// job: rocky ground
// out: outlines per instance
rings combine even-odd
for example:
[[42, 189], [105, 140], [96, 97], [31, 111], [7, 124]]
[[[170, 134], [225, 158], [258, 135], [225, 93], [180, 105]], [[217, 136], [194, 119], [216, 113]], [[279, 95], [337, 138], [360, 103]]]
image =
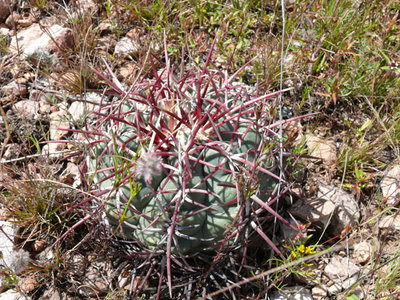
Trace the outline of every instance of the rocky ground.
[[[98, 106], [107, 85], [92, 70], [107, 73], [105, 61], [110, 65], [120, 82], [128, 88], [144, 66], [139, 58], [148, 55], [148, 49], [161, 56], [165, 47], [162, 42], [133, 20], [127, 28], [117, 32], [111, 17], [105, 17], [107, 9], [98, 2], [88, 0], [72, 3], [51, 2], [60, 8], [49, 13], [38, 2], [2, 0], [0, 4], [1, 36], [0, 138], [1, 144], [0, 180], [2, 199], [0, 216], [2, 255], [0, 275], [2, 279], [0, 299], [127, 299], [139, 284], [145, 286], [149, 295], [157, 289], [155, 284], [133, 275], [133, 267], [118, 241], [108, 239], [94, 217], [81, 215], [71, 208], [82, 196], [79, 192], [88, 188], [82, 185], [80, 166], [83, 157], [70, 156], [76, 149], [71, 144], [59, 142], [70, 139], [79, 139], [78, 135], [65, 129], [77, 129], [81, 121]], [[275, 274], [280, 279], [270, 286], [270, 299], [377, 299], [395, 299], [400, 294], [397, 285], [399, 279], [399, 242], [400, 218], [396, 212], [399, 196], [400, 170], [396, 147], [380, 146], [379, 137], [370, 139], [371, 147], [379, 152], [381, 165], [386, 165], [373, 173], [358, 171], [357, 180], [352, 181], [340, 167], [338, 161], [343, 159], [344, 143], [351, 144], [345, 137], [351, 130], [343, 124], [343, 116], [356, 125], [363, 126], [369, 118], [362, 114], [354, 114], [345, 107], [319, 106], [320, 116], [290, 123], [284, 129], [294, 146], [303, 149], [298, 152], [313, 157], [301, 162], [301, 172], [297, 170], [292, 190], [298, 196], [287, 210], [287, 216], [291, 223], [300, 229], [300, 233], [281, 227], [277, 232], [275, 240], [288, 255], [306, 257], [305, 247], [298, 242], [309, 238], [315, 253], [330, 249], [326, 254]], [[212, 41], [203, 29], [195, 31], [198, 59], [204, 59]], [[285, 96], [285, 107], [291, 107], [294, 114], [313, 112], [296, 108], [295, 99], [301, 94], [304, 87], [293, 81], [294, 89]], [[224, 59], [217, 50], [212, 59], [217, 67], [223, 67]], [[319, 102], [321, 96], [317, 94], [304, 106], [310, 107]], [[117, 13], [112, 17], [130, 18], [125, 15]], [[87, 221], [74, 228], [82, 220]]]

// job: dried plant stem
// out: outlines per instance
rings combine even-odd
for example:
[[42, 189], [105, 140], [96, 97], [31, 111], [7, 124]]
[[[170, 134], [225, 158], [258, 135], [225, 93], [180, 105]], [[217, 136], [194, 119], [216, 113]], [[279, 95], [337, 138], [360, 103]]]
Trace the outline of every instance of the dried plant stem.
[[[8, 160], [0, 161], [0, 164], [4, 164], [14, 162], [20, 161], [33, 158], [47, 156], [53, 156], [61, 154], [67, 154], [65, 153], [71, 154], [75, 152], [75, 153], [79, 153], [79, 150], [61, 150], [63, 151], [59, 151], [51, 153], [41, 153], [25, 156], [13, 159]], [[1, 154], [0, 157], [1, 159]]]
[[7, 135], [6, 138], [3, 143], [1, 147], [0, 155], [0, 159], [2, 158], [5, 148], [11, 138], [11, 135], [7, 118], [4, 110], [1, 104], [0, 105], [0, 112], [3, 118], [4, 124], [5, 124], [6, 134]]

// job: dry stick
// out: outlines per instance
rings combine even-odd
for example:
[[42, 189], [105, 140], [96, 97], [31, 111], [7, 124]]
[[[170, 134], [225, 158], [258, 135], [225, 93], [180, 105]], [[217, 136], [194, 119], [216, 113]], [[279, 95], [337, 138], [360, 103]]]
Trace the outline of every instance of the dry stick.
[[0, 105], [0, 112], [3, 118], [4, 124], [5, 124], [6, 134], [7, 136], [3, 143], [1, 147], [0, 156], [0, 160], [3, 156], [3, 154], [6, 146], [10, 140], [11, 139], [11, 135], [9, 127], [9, 124], [4, 110], [1, 104]]
[[[3, 118], [4, 124], [5, 124], [6, 134], [7, 136], [2, 145], [0, 153], [0, 159], [2, 158], [5, 148], [11, 138], [11, 133], [9, 128], [9, 124], [4, 110], [1, 104], [0, 105], [0, 112]], [[4, 57], [0, 65], [0, 73], [3, 68], [5, 63], [6, 57]]]
[[202, 300], [211, 299], [215, 296], [242, 285], [264, 277], [280, 271], [282, 271], [309, 261], [316, 258], [320, 257], [326, 254], [331, 252], [336, 251], [343, 249], [344, 245], [336, 245], [336, 246], [306, 257], [300, 258], [294, 261], [272, 269], [263, 272], [255, 276], [248, 278], [246, 278], [236, 283], [234, 283], [224, 288], [209, 294], [203, 297], [196, 298], [198, 300]]

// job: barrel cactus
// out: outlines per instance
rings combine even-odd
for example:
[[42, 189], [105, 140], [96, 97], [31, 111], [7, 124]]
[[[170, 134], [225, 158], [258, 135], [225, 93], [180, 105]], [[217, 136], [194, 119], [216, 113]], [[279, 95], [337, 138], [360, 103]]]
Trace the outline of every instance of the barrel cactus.
[[274, 119], [275, 111], [271, 104], [278, 92], [256, 97], [252, 96], [248, 86], [233, 81], [245, 66], [230, 77], [221, 71], [209, 69], [210, 53], [205, 66], [197, 72], [191, 72], [178, 78], [167, 58], [166, 63], [161, 69], [157, 69], [158, 64], [153, 63], [153, 74], [148, 74], [125, 90], [110, 69], [110, 77], [97, 72], [110, 86], [106, 99], [94, 113], [94, 121], [81, 131], [89, 138], [89, 149], [85, 163], [92, 194], [104, 211], [105, 220], [113, 234], [126, 240], [130, 240], [149, 253], [165, 255], [168, 271], [168, 285], [171, 292], [171, 259], [194, 257], [197, 253], [219, 253], [241, 247], [244, 236], [248, 239], [249, 229], [259, 235], [279, 254], [278, 249], [264, 231], [263, 225], [268, 217], [280, 219], [291, 227], [272, 207], [280, 195], [276, 193], [278, 182], [283, 181], [279, 176], [279, 165], [276, 158], [279, 151], [279, 144], [274, 129], [280, 125]]
[[209, 79], [203, 76], [180, 82], [167, 76], [173, 72], [169, 70], [167, 74], [161, 74], [151, 82], [148, 95], [132, 92], [119, 101], [102, 106], [100, 114], [106, 122], [100, 121], [107, 130], [101, 133], [102, 138], [92, 142], [93, 146], [89, 159], [89, 171], [94, 174], [94, 182], [98, 187], [98, 192], [106, 196], [105, 211], [110, 224], [121, 229], [120, 233], [124, 238], [136, 240], [149, 249], [165, 249], [169, 243], [173, 253], [189, 254], [231, 244], [240, 237], [241, 228], [247, 219], [261, 208], [259, 201], [267, 203], [279, 179], [270, 130], [263, 123], [262, 117], [255, 114], [266, 107], [260, 103], [270, 95], [251, 100], [242, 85], [228, 85], [223, 89], [217, 86], [209, 87]]

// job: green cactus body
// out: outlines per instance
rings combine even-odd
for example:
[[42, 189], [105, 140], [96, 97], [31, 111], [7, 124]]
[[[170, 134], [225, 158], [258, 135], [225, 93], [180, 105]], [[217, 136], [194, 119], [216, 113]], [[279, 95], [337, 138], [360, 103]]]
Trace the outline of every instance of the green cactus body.
[[[160, 249], [166, 246], [172, 224], [174, 224], [174, 236], [171, 251], [176, 254], [183, 253], [194, 253], [214, 246], [229, 234], [235, 231], [243, 215], [243, 203], [251, 200], [251, 195], [256, 194], [263, 201], [267, 201], [278, 180], [259, 170], [255, 170], [255, 165], [270, 170], [274, 165], [272, 155], [264, 153], [260, 146], [265, 129], [254, 120], [254, 114], [243, 102], [243, 110], [235, 109], [232, 105], [241, 105], [235, 97], [224, 103], [225, 93], [221, 93], [219, 100], [210, 95], [210, 101], [201, 101], [201, 110], [208, 114], [199, 113], [196, 120], [192, 111], [188, 112], [169, 98], [160, 98], [157, 102], [141, 103], [134, 105], [128, 101], [120, 106], [118, 117], [111, 122], [113, 131], [104, 137], [102, 143], [94, 145], [89, 168], [92, 172], [113, 167], [109, 172], [96, 172], [95, 177], [99, 190], [112, 189], [106, 200], [105, 211], [110, 224], [116, 226], [122, 225], [125, 237], [136, 240], [148, 249]], [[155, 147], [163, 159], [164, 169], [162, 174], [148, 177], [137, 172], [137, 163], [143, 154], [145, 149]], [[202, 116], [211, 118], [210, 122], [204, 118], [204, 130], [195, 131], [197, 135], [193, 137], [196, 122], [200, 122]], [[178, 162], [176, 154], [179, 150], [183, 157], [190, 152], [190, 159]], [[189, 100], [193, 95], [198, 95], [195, 90], [188, 89], [185, 93]], [[199, 108], [194, 101], [188, 110]], [[181, 182], [185, 182], [185, 191], [181, 190]], [[252, 203], [253, 209], [260, 208], [258, 204]], [[137, 105], [144, 106], [136, 114]], [[222, 122], [222, 118], [230, 120], [216, 127]], [[232, 244], [232, 240], [227, 240], [226, 245]], [[112, 172], [117, 173], [105, 180]], [[173, 168], [165, 168], [166, 164]], [[176, 219], [172, 220], [177, 211]], [[196, 148], [201, 150], [189, 151]], [[210, 93], [214, 90], [209, 88]]]
[[[178, 192], [179, 184], [179, 180], [178, 176], [174, 174], [173, 179], [166, 178], [161, 182], [160, 187], [163, 191], [158, 194], [158, 198], [153, 197], [143, 210], [143, 212], [148, 218], [143, 217], [139, 219], [140, 229], [136, 233], [140, 241], [150, 247], [155, 247], [166, 232], [167, 226], [175, 211], [177, 200], [181, 201], [179, 207], [178, 222], [175, 229], [184, 235], [192, 235], [201, 230], [206, 217], [207, 211], [196, 212], [202, 209], [201, 205], [206, 203], [207, 193], [188, 191], [185, 193], [185, 197], [180, 200], [176, 196]], [[206, 186], [205, 182], [201, 183], [203, 178], [202, 169], [199, 165], [193, 170], [193, 176], [188, 180], [186, 188], [188, 190], [194, 188], [200, 191], [202, 190], [206, 191]], [[161, 231], [155, 234], [151, 233], [152, 229], [157, 229]], [[180, 242], [186, 238], [178, 238]], [[151, 225], [150, 230], [144, 230]], [[154, 234], [150, 239], [147, 236]], [[169, 219], [168, 221], [165, 216]]]
[[[137, 178], [135, 183], [139, 186], [139, 190], [135, 196], [131, 196], [132, 189], [129, 181], [115, 187], [115, 177], [99, 182], [108, 175], [101, 172], [96, 173], [96, 181], [100, 183], [100, 189], [115, 189], [105, 205], [106, 214], [111, 225], [118, 226], [123, 221], [124, 236], [136, 239], [151, 250], [167, 238], [168, 231], [178, 200], [180, 203], [175, 230], [180, 233], [175, 239], [179, 245], [174, 245], [172, 251], [176, 253], [190, 253], [203, 250], [212, 246], [224, 239], [226, 233], [233, 229], [238, 221], [240, 205], [244, 195], [237, 195], [237, 190], [242, 191], [246, 188], [240, 180], [240, 169], [247, 166], [223, 154], [224, 151], [233, 151], [232, 155], [238, 155], [248, 161], [253, 162], [261, 137], [247, 122], [241, 122], [236, 131], [231, 123], [226, 123], [219, 127], [220, 136], [216, 135], [215, 139], [221, 137], [225, 145], [221, 144], [222, 152], [216, 150], [219, 148], [206, 148], [201, 158], [207, 163], [215, 167], [198, 163], [192, 171], [192, 177], [186, 181], [186, 194], [179, 190], [179, 175], [173, 174], [171, 179], [162, 174], [151, 179], [151, 186], [145, 180]], [[132, 138], [133, 133], [121, 127], [122, 134], [118, 136], [117, 140], [133, 153], [139, 150], [139, 143]], [[260, 182], [258, 190], [271, 190], [276, 183], [274, 179], [264, 173], [258, 172], [256, 180]], [[115, 165], [116, 161], [109, 154], [100, 158], [100, 164], [103, 168]], [[102, 153], [105, 147], [104, 142], [102, 147], [98, 145], [95, 150], [98, 155]], [[168, 159], [169, 165], [175, 165], [177, 158]], [[270, 194], [259, 194], [261, 200], [266, 200]], [[92, 159], [92, 168], [99, 162]], [[127, 200], [130, 206], [126, 210]], [[204, 207], [209, 208], [198, 213]], [[205, 180], [204, 180], [210, 173], [214, 173]], [[178, 198], [184, 194], [185, 198]], [[124, 219], [120, 219], [125, 212]]]
[[[140, 211], [144, 210], [150, 205], [149, 203], [153, 198], [154, 200], [155, 192], [153, 192], [157, 189], [164, 176], [158, 176], [153, 178], [152, 183], [152, 188], [148, 183], [143, 180], [139, 180], [136, 184], [138, 184], [138, 188], [140, 189], [135, 196], [131, 199], [129, 203], [135, 210]], [[116, 202], [117, 197], [111, 197], [107, 202], [105, 206], [106, 213], [111, 223], [115, 225], [119, 224], [121, 219], [121, 215], [125, 210], [126, 206], [126, 202], [121, 201], [118, 206]], [[139, 216], [130, 209], [126, 209], [125, 221], [133, 225], [137, 225], [139, 221]], [[116, 193], [120, 193], [126, 197], [131, 196], [131, 188], [129, 183], [116, 188]], [[106, 184], [113, 183], [110, 179], [104, 182]]]

